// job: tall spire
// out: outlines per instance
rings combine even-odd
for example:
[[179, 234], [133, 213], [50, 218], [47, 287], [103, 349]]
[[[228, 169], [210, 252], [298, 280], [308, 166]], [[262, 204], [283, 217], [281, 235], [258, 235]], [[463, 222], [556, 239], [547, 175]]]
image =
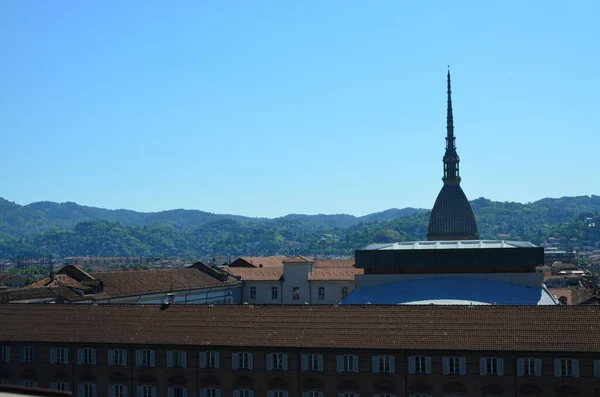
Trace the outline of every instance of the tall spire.
[[448, 69], [447, 80], [447, 126], [446, 151], [443, 159], [444, 167], [444, 173], [443, 180], [445, 184], [459, 184], [461, 179], [459, 175], [459, 157], [456, 151], [454, 132], [453, 115], [451, 92], [451, 79], [450, 72]]

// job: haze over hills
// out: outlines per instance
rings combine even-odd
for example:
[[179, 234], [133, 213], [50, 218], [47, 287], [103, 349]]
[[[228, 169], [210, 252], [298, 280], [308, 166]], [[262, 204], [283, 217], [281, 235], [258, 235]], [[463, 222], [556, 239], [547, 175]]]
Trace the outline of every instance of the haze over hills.
[[[204, 258], [216, 255], [237, 255], [312, 254], [351, 255], [354, 250], [373, 242], [385, 242], [423, 239], [426, 233], [430, 210], [412, 208], [392, 209], [358, 217], [346, 214], [320, 215], [291, 214], [277, 218], [255, 218], [226, 214], [216, 214], [195, 210], [172, 210], [153, 213], [145, 213], [128, 210], [112, 210], [83, 206], [73, 203], [38, 202], [22, 206], [0, 198], [0, 258], [13, 258], [19, 255], [32, 256], [46, 254], [57, 256], [148, 256]], [[500, 234], [540, 243], [550, 237], [561, 237], [565, 240], [599, 244], [600, 237], [600, 221], [595, 221], [600, 211], [600, 195], [556, 198], [547, 198], [531, 203], [496, 202], [483, 198], [470, 201], [476, 216], [481, 239], [496, 239]]]

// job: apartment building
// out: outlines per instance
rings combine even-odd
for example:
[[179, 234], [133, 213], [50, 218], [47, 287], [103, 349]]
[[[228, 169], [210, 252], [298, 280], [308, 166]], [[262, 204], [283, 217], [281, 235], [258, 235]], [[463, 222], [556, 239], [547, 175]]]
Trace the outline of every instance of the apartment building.
[[[0, 330], [0, 382], [67, 390], [80, 397], [119, 396], [198, 396], [337, 397], [510, 396], [594, 396], [600, 394], [600, 311], [599, 307], [531, 306], [280, 306], [232, 305], [227, 306], [143, 305], [0, 305], [0, 318], [6, 320]], [[573, 335], [574, 330], [586, 335], [585, 339]]]

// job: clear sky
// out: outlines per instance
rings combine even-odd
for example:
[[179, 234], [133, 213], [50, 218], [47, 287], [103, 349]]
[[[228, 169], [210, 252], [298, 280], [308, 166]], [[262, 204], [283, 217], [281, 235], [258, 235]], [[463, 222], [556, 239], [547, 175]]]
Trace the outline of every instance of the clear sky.
[[456, 141], [461, 161], [462, 186], [470, 200], [482, 196], [494, 200], [527, 202], [546, 197], [598, 194], [600, 131], [600, 1], [478, 1], [318, 1], [132, 1], [48, 1], [4, 0], [0, 4], [0, 196], [20, 204], [38, 201], [73, 201], [83, 205], [150, 211], [180, 208], [271, 217], [294, 213], [345, 213], [361, 215], [394, 207], [431, 207], [442, 184], [446, 98], [446, 65], [451, 64]]

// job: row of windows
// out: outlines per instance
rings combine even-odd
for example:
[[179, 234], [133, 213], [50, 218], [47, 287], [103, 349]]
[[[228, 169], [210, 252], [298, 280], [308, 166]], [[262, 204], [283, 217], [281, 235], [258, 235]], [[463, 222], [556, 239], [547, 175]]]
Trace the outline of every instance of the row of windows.
[[[554, 362], [554, 376], [559, 377], [579, 377], [579, 360], [568, 358], [556, 358]], [[517, 363], [517, 376], [542, 376], [542, 360], [537, 358], [518, 358]], [[480, 375], [489, 375], [504, 376], [504, 358], [492, 357], [483, 357], [479, 359]], [[442, 358], [442, 374], [463, 375], [467, 374], [465, 357], [450, 356]], [[408, 360], [408, 373], [413, 374], [431, 374], [431, 357], [423, 356], [410, 356]], [[390, 355], [372, 356], [372, 373], [395, 373], [395, 357]], [[336, 372], [359, 372], [359, 356], [346, 354], [336, 356]], [[301, 354], [301, 371], [324, 371], [323, 354]], [[268, 353], [266, 357], [266, 370], [288, 370], [288, 356], [284, 353]], [[249, 352], [232, 353], [232, 369], [254, 369], [254, 354]], [[167, 368], [187, 368], [187, 351], [169, 350], [167, 354]], [[200, 368], [220, 368], [220, 353], [215, 351], [206, 351], [199, 354]], [[136, 366], [154, 367], [156, 353], [152, 350], [137, 350], [135, 360]], [[127, 365], [127, 350], [119, 349], [109, 349], [108, 354], [108, 365], [121, 366]], [[77, 364], [96, 365], [96, 349], [90, 348], [79, 348], [77, 352]], [[69, 348], [50, 348], [50, 364], [69, 364]], [[22, 346], [19, 353], [21, 362], [36, 363], [36, 348], [29, 346]], [[0, 349], [0, 362], [10, 362], [10, 348], [3, 345]], [[594, 377], [600, 377], [600, 360], [594, 360]]]
[[[293, 287], [292, 292], [292, 300], [300, 300], [300, 287]], [[271, 289], [271, 299], [276, 301], [279, 297], [278, 287], [273, 286]], [[249, 288], [250, 292], [250, 299], [257, 299], [257, 286], [252, 286]], [[325, 287], [318, 287], [318, 300], [325, 300]], [[341, 287], [341, 300], [345, 299], [348, 295], [348, 287], [344, 286], [345, 287]]]

